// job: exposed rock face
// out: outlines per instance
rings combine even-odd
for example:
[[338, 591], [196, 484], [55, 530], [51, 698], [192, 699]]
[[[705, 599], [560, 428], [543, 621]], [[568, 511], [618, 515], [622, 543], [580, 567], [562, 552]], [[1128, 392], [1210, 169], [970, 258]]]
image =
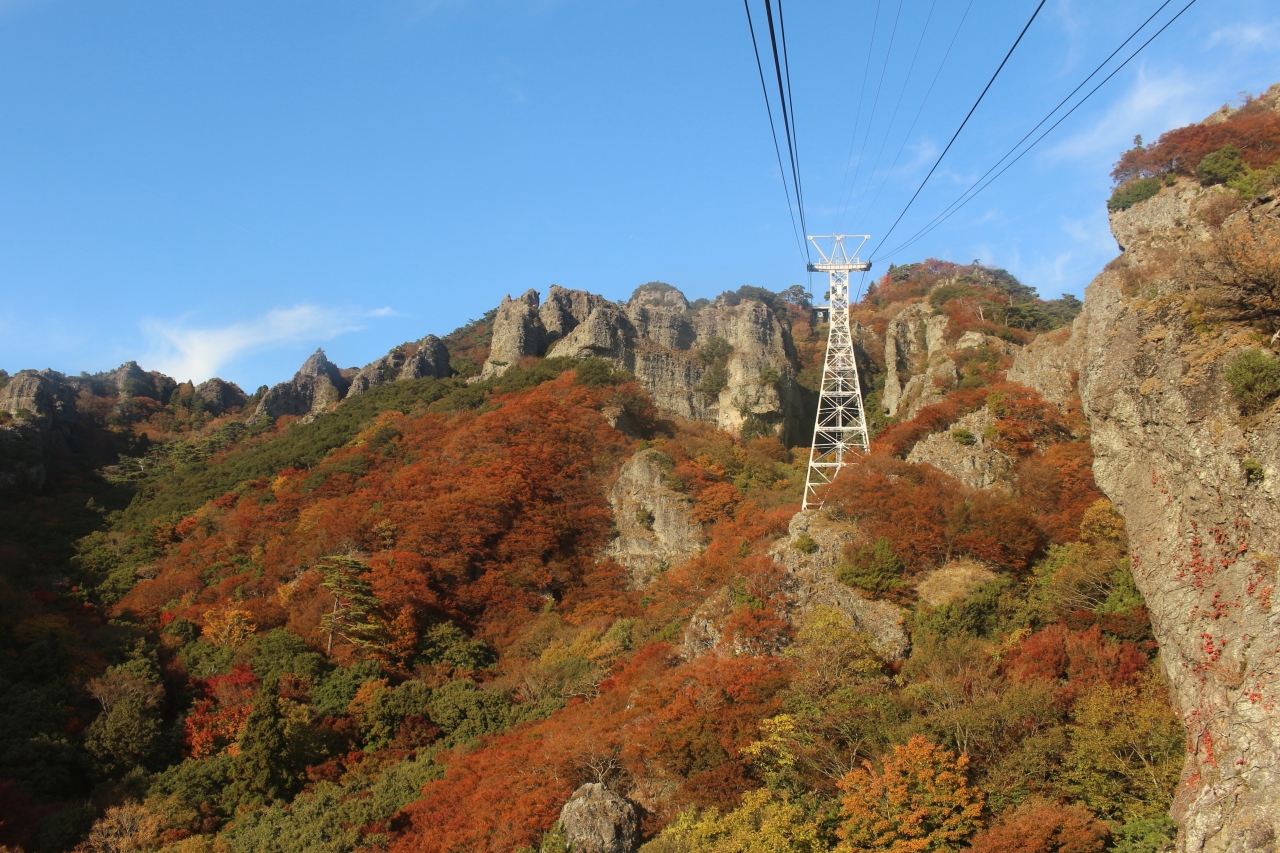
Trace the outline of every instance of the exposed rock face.
[[539, 294], [531, 288], [515, 300], [505, 297], [499, 306], [494, 321], [490, 353], [480, 376], [486, 378], [502, 374], [522, 357], [542, 355], [546, 345], [546, 332], [539, 315]]
[[598, 783], [587, 783], [578, 788], [561, 810], [560, 823], [566, 834], [570, 850], [574, 853], [632, 853], [638, 841], [639, 819], [634, 804], [609, 790], [605, 785]]
[[[775, 560], [786, 569], [787, 575], [783, 587], [789, 603], [788, 616], [797, 623], [813, 606], [829, 606], [840, 610], [855, 628], [868, 633], [881, 654], [891, 661], [903, 658], [908, 650], [908, 639], [902, 623], [902, 609], [888, 602], [865, 598], [856, 591], [837, 580], [834, 570], [844, 557], [845, 550], [855, 539], [856, 530], [850, 525], [834, 521], [820, 511], [801, 511], [791, 519], [788, 539], [780, 540], [771, 553]], [[809, 554], [796, 549], [803, 533], [818, 547]]]
[[663, 482], [663, 455], [658, 451], [650, 449], [635, 454], [624, 466], [609, 496], [619, 536], [605, 550], [605, 555], [626, 567], [632, 588], [643, 588], [661, 571], [681, 565], [699, 552], [705, 544], [706, 538], [701, 526], [692, 519], [693, 504], [689, 498], [670, 489]]
[[63, 374], [50, 370], [41, 371], [25, 370], [17, 372], [0, 390], [0, 411], [9, 414], [12, 419], [0, 424], [0, 492], [28, 490], [39, 490], [46, 482], [49, 453], [66, 451], [70, 425], [74, 422], [76, 393]]
[[247, 401], [247, 397], [237, 385], [217, 378], [213, 378], [202, 383], [194, 388], [195, 395], [202, 401], [206, 411], [214, 415], [220, 415], [230, 410], [243, 407]]
[[50, 427], [56, 420], [73, 418], [75, 409], [75, 393], [62, 374], [49, 370], [42, 371], [24, 370], [14, 375], [0, 391], [0, 410], [20, 420], [31, 420]]
[[[624, 309], [609, 303], [599, 304], [581, 324], [549, 348], [548, 356], [601, 357], [633, 373], [654, 399], [656, 405], [667, 414], [688, 419], [710, 421], [730, 432], [741, 434], [745, 428], [787, 436], [797, 427], [800, 409], [793, 347], [784, 329], [767, 305], [751, 299], [734, 303], [722, 298], [696, 313], [690, 313], [684, 296], [674, 289], [640, 290]], [[732, 349], [725, 365], [725, 384], [717, 393], [702, 382], [713, 368], [698, 353], [714, 339], [726, 341]]]
[[[800, 397], [796, 379], [795, 352], [787, 333], [767, 306], [756, 300], [721, 299], [693, 314], [683, 294], [668, 285], [642, 286], [624, 307], [590, 293], [553, 286], [544, 304], [532, 289], [517, 299], [505, 298], [495, 315], [491, 349], [480, 378], [497, 376], [522, 357], [545, 355], [550, 357], [603, 358], [634, 374], [664, 413], [681, 418], [710, 421], [738, 435], [745, 429], [792, 438], [800, 417]], [[718, 390], [702, 382], [713, 367], [698, 352], [715, 338], [726, 341], [733, 350], [723, 366], [725, 382]]]
[[928, 463], [972, 488], [985, 489], [999, 484], [1012, 465], [1012, 460], [997, 449], [987, 436], [987, 429], [995, 422], [986, 406], [961, 418], [944, 431], [932, 434], [918, 442], [906, 458], [910, 463]]
[[637, 338], [637, 333], [624, 312], [612, 303], [603, 303], [592, 310], [588, 317], [555, 344], [547, 354], [556, 357], [570, 357], [583, 359], [597, 357], [609, 359], [624, 367], [632, 360], [628, 358], [630, 351], [629, 343]]
[[374, 387], [396, 381], [426, 377], [445, 378], [453, 374], [449, 362], [449, 353], [442, 341], [434, 335], [429, 335], [419, 341], [400, 345], [384, 356], [360, 369], [352, 379], [346, 395], [353, 396], [361, 394]]
[[[904, 401], [914, 403], [916, 408], [942, 399], [943, 394], [938, 394], [935, 379], [945, 387], [947, 382], [954, 384], [957, 377], [956, 365], [942, 357], [945, 346], [946, 316], [938, 313], [927, 301], [908, 305], [889, 323], [885, 337], [886, 384], [882, 400], [886, 414], [896, 416]], [[901, 376], [905, 374], [913, 374], [904, 386]]]
[[726, 655], [755, 652], [755, 649], [741, 649], [737, 648], [719, 649], [723, 634], [723, 626], [733, 612], [732, 594], [729, 587], [722, 587], [706, 598], [689, 620], [682, 635], [681, 656], [686, 660], [693, 660], [713, 651], [719, 651]]
[[[1112, 229], [1125, 254], [1089, 286], [1083, 312], [1074, 323], [1072, 338], [1051, 356], [1047, 345], [1041, 360], [1078, 371], [1082, 407], [1091, 424], [1095, 480], [1125, 517], [1130, 537], [1134, 578], [1147, 601], [1174, 702], [1188, 728], [1190, 751], [1173, 812], [1181, 827], [1179, 848], [1186, 851], [1273, 850], [1280, 836], [1280, 612], [1276, 556], [1280, 551], [1280, 416], [1274, 407], [1243, 426], [1223, 374], [1243, 347], [1257, 344], [1250, 331], [1229, 327], [1199, 335], [1184, 323], [1182, 283], [1168, 272], [1206, 235], [1194, 209], [1213, 192], [1184, 181], [1127, 211], [1112, 215]], [[1052, 369], [1028, 366], [1023, 376], [1045, 391]], [[1241, 468], [1245, 458], [1260, 464], [1264, 479], [1252, 483]], [[1146, 271], [1145, 285], [1125, 292], [1126, 277]], [[1256, 216], [1275, 217], [1275, 210], [1254, 210]]]
[[571, 332], [587, 319], [594, 310], [608, 302], [603, 297], [583, 291], [566, 289], [553, 284], [549, 290], [547, 298], [539, 310], [539, 318], [545, 331], [548, 346]]
[[291, 381], [273, 386], [263, 397], [258, 406], [256, 414], [274, 417], [293, 415], [310, 419], [337, 404], [345, 395], [349, 384], [339, 368], [329, 361], [322, 350], [318, 349], [302, 366]]
[[1006, 375], [1007, 379], [1037, 389], [1045, 400], [1064, 408], [1077, 397], [1079, 354], [1076, 340], [1069, 327], [1040, 335], [1028, 345], [1015, 351], [1013, 363]]

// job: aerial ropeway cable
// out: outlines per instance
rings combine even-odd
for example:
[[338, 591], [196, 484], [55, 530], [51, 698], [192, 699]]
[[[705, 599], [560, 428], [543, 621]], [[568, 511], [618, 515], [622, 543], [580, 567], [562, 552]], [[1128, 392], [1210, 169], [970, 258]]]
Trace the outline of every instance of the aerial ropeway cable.
[[749, 4], [749, 0], [744, 0], [744, 4], [760, 81], [778, 164], [793, 230], [797, 244], [797, 249], [807, 261], [808, 257], [805, 242], [797, 228], [795, 209], [792, 204], [791, 191], [786, 179], [786, 171], [781, 160], [780, 149], [774, 121], [772, 108], [767, 86], [764, 79], [763, 69], [759, 54], [759, 48], [755, 33]]
[[[743, 0], [775, 148], [794, 229], [798, 218], [800, 229], [796, 235], [800, 250], [807, 263], [810, 258], [808, 243], [800, 236], [807, 231], [794, 112], [791, 96], [791, 89], [782, 0], [777, 0], [777, 23], [775, 27], [772, 0], [763, 0], [778, 91], [778, 98], [791, 170], [791, 187], [787, 186], [786, 171], [781, 159], [779, 142], [773, 117], [772, 103], [764, 77], [759, 48], [748, 0]], [[791, 201], [793, 194], [795, 199], [794, 210]]]
[[1197, 0], [1191, 0], [1176, 14], [1105, 77], [1091, 90], [1013, 159], [997, 172], [991, 175], [1007, 159], [1112, 60], [1117, 54], [1146, 28], [1173, 0], [1166, 0], [1078, 85], [985, 173], [947, 207], [922, 228], [898, 246], [874, 257], [880, 259], [887, 257], [913, 245], [940, 225], [965, 206], [1029, 152], [1090, 98], [1190, 8]]
[[974, 113], [1028, 31], [1047, 1], [1041, 0], [1038, 5], [986, 85], [945, 147], [892, 225], [871, 252], [873, 256], [894, 231], [923, 189]]

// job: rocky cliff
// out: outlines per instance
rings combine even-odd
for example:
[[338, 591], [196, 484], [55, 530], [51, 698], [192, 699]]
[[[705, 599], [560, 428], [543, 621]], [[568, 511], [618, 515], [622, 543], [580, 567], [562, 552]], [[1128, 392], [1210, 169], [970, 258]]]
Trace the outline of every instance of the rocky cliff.
[[1047, 337], [1018, 355], [1010, 374], [1061, 400], [1077, 377], [1081, 403], [1091, 425], [1096, 482], [1123, 513], [1129, 531], [1134, 577], [1148, 604], [1172, 696], [1188, 731], [1188, 758], [1173, 812], [1181, 827], [1179, 847], [1187, 851], [1275, 850], [1280, 841], [1280, 601], [1275, 594], [1280, 537], [1280, 413], [1274, 403], [1255, 413], [1241, 411], [1226, 375], [1244, 350], [1267, 350], [1274, 315], [1246, 310], [1248, 291], [1280, 263], [1272, 249], [1280, 238], [1280, 209], [1263, 198], [1244, 209], [1224, 190], [1181, 179], [1152, 198], [1111, 216], [1111, 227], [1123, 254], [1089, 285], [1084, 308], [1069, 336]]
[[260, 400], [256, 414], [275, 418], [288, 415], [312, 418], [335, 405], [344, 397], [350, 384], [338, 366], [328, 360], [322, 349], [318, 350], [308, 358], [290, 381], [273, 386]]
[[496, 313], [490, 353], [481, 378], [498, 375], [522, 358], [532, 356], [603, 358], [633, 373], [661, 410], [670, 416], [709, 421], [733, 433], [796, 435], [801, 410], [794, 349], [786, 330], [768, 306], [757, 300], [724, 296], [694, 311], [681, 292], [669, 286], [656, 283], [642, 286], [625, 305], [613, 304], [594, 294], [552, 286], [545, 303], [531, 289], [516, 299], [505, 298]]
[[453, 374], [449, 364], [449, 353], [443, 342], [434, 335], [428, 335], [419, 341], [400, 345], [386, 355], [359, 370], [352, 379], [347, 394], [351, 396], [362, 394], [370, 389], [390, 382], [427, 377], [445, 378]]

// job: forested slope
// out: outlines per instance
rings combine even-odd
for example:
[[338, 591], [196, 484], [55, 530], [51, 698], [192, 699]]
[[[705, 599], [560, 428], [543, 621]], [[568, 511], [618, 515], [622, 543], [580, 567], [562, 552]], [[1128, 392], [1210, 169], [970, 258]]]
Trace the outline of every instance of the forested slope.
[[[782, 443], [813, 410], [825, 334], [803, 292], [746, 288], [700, 305], [651, 282], [625, 307], [564, 290], [544, 304], [524, 297], [443, 339], [451, 375], [399, 378], [277, 418], [261, 411], [264, 394], [182, 386], [134, 368], [84, 380], [25, 372], [5, 380], [3, 580], [0, 638], [0, 843], [29, 850], [560, 851], [585, 843], [566, 803], [598, 795], [636, 823], [619, 837], [650, 852], [781, 850], [1158, 851], [1174, 838], [1168, 814], [1187, 752], [1184, 722], [1172, 708], [1148, 611], [1132, 575], [1126, 523], [1094, 484], [1091, 433], [1070, 368], [1047, 369], [1081, 304], [1072, 298], [1044, 301], [1005, 270], [933, 260], [888, 270], [852, 311], [874, 436], [872, 452], [842, 472], [820, 512], [798, 515], [807, 449]], [[1245, 164], [1229, 177], [1237, 194], [1268, 185], [1267, 171]], [[684, 364], [700, 387], [674, 388], [659, 367]], [[1146, 159], [1130, 153], [1119, 178], [1141, 180]], [[336, 386], [360, 373], [315, 361]], [[577, 357], [555, 357], [553, 332]], [[494, 329], [511, 356], [492, 358]], [[672, 417], [675, 402], [706, 419]], [[747, 350], [765, 339], [768, 359]]]

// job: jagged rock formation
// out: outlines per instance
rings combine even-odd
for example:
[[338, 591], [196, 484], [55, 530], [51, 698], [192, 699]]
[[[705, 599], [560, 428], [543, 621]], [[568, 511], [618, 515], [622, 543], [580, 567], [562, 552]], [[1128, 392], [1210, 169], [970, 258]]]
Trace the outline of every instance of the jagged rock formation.
[[657, 573], [682, 565], [701, 550], [706, 540], [702, 527], [692, 519], [693, 502], [686, 496], [673, 491], [664, 484], [663, 454], [652, 449], [636, 453], [624, 466], [609, 495], [618, 535], [603, 554], [626, 567], [631, 586], [638, 589], [646, 586]]
[[[783, 588], [788, 600], [788, 617], [798, 623], [806, 612], [816, 606], [834, 607], [844, 614], [855, 628], [868, 634], [881, 654], [891, 661], [905, 657], [909, 643], [902, 621], [902, 610], [889, 602], [865, 598], [836, 578], [835, 569], [844, 558], [845, 552], [856, 536], [856, 529], [851, 525], [835, 521], [820, 511], [798, 512], [790, 521], [788, 537], [779, 541], [771, 551], [772, 557], [787, 570]], [[810, 553], [796, 546], [806, 542], [812, 543]]]
[[546, 331], [538, 314], [539, 294], [531, 288], [514, 301], [509, 295], [500, 302], [494, 321], [489, 355], [483, 367], [481, 378], [486, 379], [503, 373], [522, 357], [541, 355], [546, 348]]
[[426, 377], [437, 378], [447, 378], [453, 372], [449, 364], [449, 353], [442, 341], [434, 335], [428, 335], [419, 341], [400, 345], [381, 358], [360, 369], [351, 380], [347, 396], [359, 395], [374, 387], [396, 381]]
[[[1078, 372], [1082, 408], [1091, 425], [1096, 482], [1124, 515], [1130, 536], [1134, 577], [1147, 602], [1173, 700], [1188, 729], [1190, 750], [1173, 812], [1181, 827], [1179, 846], [1184, 851], [1273, 850], [1280, 835], [1280, 595], [1276, 594], [1280, 528], [1280, 416], [1275, 407], [1244, 421], [1224, 381], [1226, 369], [1244, 348], [1259, 345], [1257, 335], [1240, 324], [1198, 328], [1187, 319], [1198, 254], [1214, 245], [1201, 216], [1219, 193], [1182, 179], [1153, 198], [1111, 216], [1112, 230], [1124, 253], [1089, 285], [1084, 308], [1067, 341], [1049, 341], [1021, 359], [1018, 376], [1049, 395], [1063, 392], [1063, 377]], [[1254, 217], [1259, 226], [1280, 234], [1280, 211], [1274, 202], [1233, 216]], [[1245, 459], [1257, 466], [1255, 477], [1244, 471]]]
[[274, 418], [289, 415], [312, 418], [335, 405], [345, 396], [349, 384], [339, 368], [327, 359], [322, 349], [318, 349], [304, 363], [291, 381], [275, 385], [264, 395], [257, 408], [256, 415], [264, 415]]
[[50, 426], [57, 420], [74, 418], [75, 406], [75, 392], [63, 375], [51, 370], [40, 371], [24, 370], [14, 375], [0, 391], [0, 410], [19, 420]]
[[549, 290], [546, 301], [540, 307], [538, 316], [544, 330], [546, 344], [549, 346], [574, 330], [590, 316], [592, 312], [608, 302], [603, 297], [580, 290], [570, 290], [553, 284]]
[[215, 416], [223, 414], [228, 411], [242, 407], [247, 403], [247, 398], [243, 391], [234, 383], [227, 382], [218, 378], [212, 378], [202, 383], [194, 388], [194, 393], [201, 401], [206, 411]]
[[577, 789], [561, 810], [560, 821], [568, 842], [568, 849], [576, 853], [633, 853], [639, 837], [639, 820], [636, 808], [630, 801], [614, 793], [601, 783], [587, 783]]
[[[886, 414], [896, 416], [905, 402], [911, 406], [908, 417], [921, 407], [941, 400], [945, 394], [938, 392], [954, 385], [958, 378], [956, 364], [945, 356], [947, 317], [939, 313], [927, 301], [909, 305], [890, 321], [885, 336], [886, 381], [882, 401]], [[904, 384], [903, 376], [910, 376]]]
[[75, 419], [75, 391], [61, 374], [51, 370], [40, 371], [24, 370], [14, 375], [0, 390], [0, 411], [9, 417], [0, 422], [0, 492], [23, 490], [38, 490], [44, 486], [47, 476], [46, 460], [50, 452], [66, 450], [69, 426]]
[[[655, 283], [641, 287], [624, 307], [590, 293], [553, 286], [541, 306], [537, 292], [529, 290], [516, 299], [504, 298], [495, 316], [491, 349], [480, 378], [499, 375], [523, 357], [545, 355], [550, 357], [603, 358], [634, 374], [664, 413], [681, 418], [710, 421], [737, 435], [748, 429], [789, 437], [797, 425], [800, 408], [794, 350], [787, 332], [766, 305], [753, 299], [722, 298], [694, 313], [682, 293], [668, 285]], [[716, 340], [727, 342], [731, 350], [721, 366], [705, 355], [702, 349]], [[706, 377], [724, 371], [720, 387]]]
[[929, 435], [917, 443], [906, 458], [908, 462], [930, 464], [972, 488], [985, 489], [997, 485], [1011, 468], [1013, 460], [994, 446], [989, 429], [994, 427], [994, 420], [986, 406], [955, 421], [947, 430]]

